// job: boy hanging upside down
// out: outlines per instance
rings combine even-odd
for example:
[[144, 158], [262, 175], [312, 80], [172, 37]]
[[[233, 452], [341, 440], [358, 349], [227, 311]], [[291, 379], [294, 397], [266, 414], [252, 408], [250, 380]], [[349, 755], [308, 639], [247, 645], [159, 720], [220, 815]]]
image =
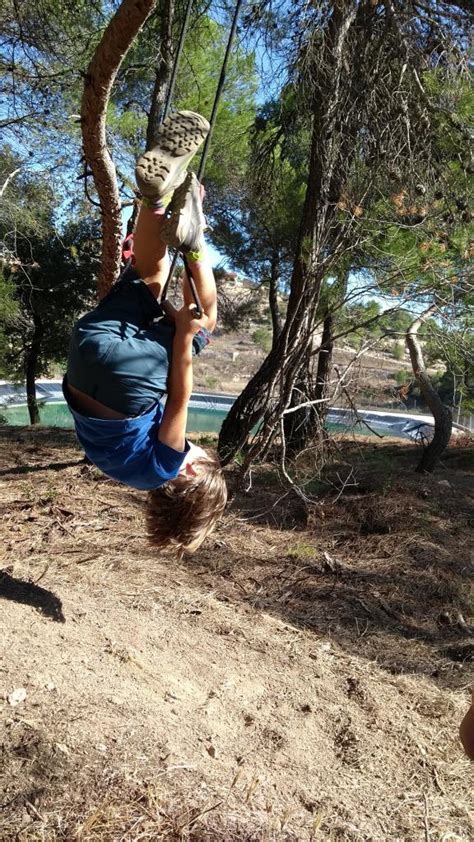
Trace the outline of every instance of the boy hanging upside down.
[[[215, 278], [206, 256], [203, 235], [206, 223], [202, 210], [200, 187], [195, 175], [186, 171], [189, 163], [208, 133], [209, 123], [197, 113], [181, 111], [166, 119], [160, 128], [158, 145], [138, 160], [136, 170], [137, 183], [143, 197], [134, 234], [134, 266], [126, 268], [109, 294], [74, 326], [63, 390], [73, 416], [77, 435], [89, 459], [107, 475], [131, 487], [148, 491], [147, 518], [149, 537], [158, 548], [173, 545], [179, 551], [194, 551], [211, 531], [226, 505], [226, 487], [217, 457], [185, 440], [188, 404], [193, 386], [192, 357], [203, 349], [217, 321]], [[178, 248], [186, 254], [204, 311], [198, 320], [189, 285], [183, 283], [184, 306], [177, 310], [168, 303], [158, 304], [169, 270], [167, 244]], [[164, 408], [159, 401], [167, 394]]]

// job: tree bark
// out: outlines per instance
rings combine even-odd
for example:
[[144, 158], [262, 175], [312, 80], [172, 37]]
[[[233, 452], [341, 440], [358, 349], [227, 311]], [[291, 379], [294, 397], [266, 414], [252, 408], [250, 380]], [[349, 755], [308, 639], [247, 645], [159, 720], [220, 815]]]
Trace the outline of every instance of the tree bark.
[[[312, 433], [317, 423], [317, 407], [310, 403], [316, 399], [310, 374], [311, 362], [311, 349], [309, 349], [302, 365], [300, 375], [293, 388], [289, 406], [293, 411], [284, 416], [283, 431], [285, 438], [285, 448], [288, 455], [293, 456], [300, 452], [309, 444], [312, 437]], [[301, 404], [305, 404], [299, 409], [294, 409]]]
[[37, 363], [41, 347], [41, 342], [44, 332], [44, 328], [40, 316], [36, 314], [33, 317], [33, 334], [31, 343], [26, 353], [25, 358], [26, 391], [28, 411], [31, 425], [36, 425], [40, 423], [40, 418], [38, 405], [36, 395], [36, 383]]
[[269, 300], [269, 304], [272, 324], [272, 348], [274, 347], [281, 333], [282, 327], [282, 321], [278, 301], [278, 284], [280, 277], [280, 258], [278, 249], [274, 249], [272, 253], [270, 264]]
[[[333, 335], [333, 326], [334, 318], [332, 312], [327, 312], [323, 324], [323, 331], [321, 341], [321, 345], [318, 356], [318, 363], [316, 375], [315, 400], [320, 401], [327, 397], [328, 387], [334, 346]], [[321, 430], [328, 410], [328, 402], [316, 403], [318, 418], [318, 429]]]
[[442, 402], [437, 392], [434, 388], [426, 371], [422, 350], [418, 337], [418, 332], [421, 326], [432, 314], [436, 308], [433, 304], [411, 324], [406, 335], [406, 341], [410, 356], [413, 372], [419, 386], [420, 391], [434, 418], [434, 435], [428, 446], [424, 448], [422, 456], [416, 469], [417, 473], [431, 473], [434, 469], [449, 443], [452, 430], [452, 413]]
[[92, 172], [100, 203], [103, 229], [102, 259], [98, 282], [98, 294], [100, 299], [109, 291], [119, 271], [120, 265], [122, 230], [121, 207], [114, 164], [107, 146], [106, 131], [106, 113], [112, 86], [119, 68], [135, 37], [155, 5], [156, 0], [124, 0], [108, 24], [86, 72], [81, 109], [81, 120], [84, 157]]
[[147, 152], [157, 144], [157, 133], [160, 125], [168, 87], [172, 71], [173, 61], [173, 46], [172, 42], [174, 13], [175, 5], [174, 0], [163, 0], [161, 11], [160, 42], [160, 58], [156, 73], [147, 125], [146, 146]]
[[327, 439], [327, 434], [324, 428], [324, 422], [329, 408], [329, 404], [325, 399], [328, 395], [329, 376], [331, 372], [332, 357], [334, 349], [333, 331], [334, 323], [334, 317], [332, 313], [327, 313], [323, 323], [323, 334], [321, 338], [321, 345], [318, 356], [318, 366], [316, 372], [316, 387], [314, 391], [314, 399], [319, 402], [315, 404], [318, 417], [316, 423], [315, 428], [312, 432], [313, 438], [317, 435], [322, 439]]
[[324, 320], [316, 374], [313, 381], [311, 361], [313, 357], [310, 347], [301, 370], [302, 379], [295, 385], [290, 405], [296, 407], [300, 403], [306, 404], [301, 410], [290, 413], [284, 417], [284, 427], [286, 450], [288, 454], [296, 454], [300, 452], [317, 439], [322, 440], [322, 434], [324, 419], [329, 405], [325, 401], [333, 349], [332, 334], [333, 317], [332, 313], [327, 313]]

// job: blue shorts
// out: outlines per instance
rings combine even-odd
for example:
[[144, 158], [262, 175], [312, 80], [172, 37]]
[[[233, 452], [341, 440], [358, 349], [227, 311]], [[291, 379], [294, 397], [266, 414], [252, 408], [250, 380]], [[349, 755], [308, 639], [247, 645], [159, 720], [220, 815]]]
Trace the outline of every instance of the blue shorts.
[[[136, 416], [147, 410], [166, 393], [168, 376], [175, 330], [174, 323], [166, 318], [161, 307], [145, 283], [141, 281], [134, 269], [127, 268], [109, 293], [94, 310], [82, 317], [75, 325], [70, 343], [67, 372], [67, 383], [73, 386], [106, 406], [128, 416]], [[203, 329], [193, 339], [193, 355], [198, 353], [209, 343], [209, 333]]]

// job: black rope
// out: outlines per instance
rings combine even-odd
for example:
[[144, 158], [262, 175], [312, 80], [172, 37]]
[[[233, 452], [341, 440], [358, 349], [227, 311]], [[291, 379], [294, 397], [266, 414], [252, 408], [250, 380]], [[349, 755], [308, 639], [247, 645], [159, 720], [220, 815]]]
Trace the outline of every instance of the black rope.
[[[225, 83], [228, 63], [237, 28], [238, 19], [245, 0], [237, 0], [223, 62], [218, 82], [210, 119], [210, 128], [203, 149], [196, 178], [201, 181], [206, 165], [210, 144], [216, 121], [218, 107]], [[189, 284], [196, 308], [196, 317], [201, 318], [203, 310], [189, 264], [182, 252], [183, 260]], [[175, 253], [171, 262], [168, 277], [162, 290], [161, 302], [165, 301], [170, 283], [177, 261], [179, 253], [179, 248]], [[178, 66], [178, 60], [181, 55], [184, 42], [184, 35], [182, 30], [180, 41], [175, 59], [171, 81], [175, 82]], [[167, 114], [170, 105], [171, 97], [169, 90], [166, 102], [165, 113]], [[186, 12], [185, 23], [191, 6], [192, 0], [189, 0]]]
[[213, 106], [210, 119], [210, 129], [205, 142], [198, 170], [197, 177], [199, 181], [202, 179], [207, 161], [210, 143], [214, 129], [217, 116], [218, 107], [225, 83], [228, 63], [237, 28], [238, 20], [242, 6], [245, 0], [237, 0], [226, 49], [214, 100]]
[[188, 0], [186, 8], [183, 22], [178, 42], [177, 50], [174, 59], [171, 77], [169, 83], [168, 90], [160, 123], [167, 117], [174, 92], [178, 69], [184, 45], [187, 30], [191, 13], [194, 0]]

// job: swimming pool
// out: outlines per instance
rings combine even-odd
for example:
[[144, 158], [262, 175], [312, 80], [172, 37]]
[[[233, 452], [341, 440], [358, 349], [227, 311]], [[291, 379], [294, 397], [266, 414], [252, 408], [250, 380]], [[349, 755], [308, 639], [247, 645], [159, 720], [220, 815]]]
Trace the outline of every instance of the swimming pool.
[[[188, 414], [188, 423], [187, 428], [188, 432], [207, 432], [218, 433], [229, 408], [228, 406], [223, 407], [216, 405], [208, 407], [198, 406], [190, 407]], [[68, 428], [74, 428], [73, 418], [65, 402], [49, 402], [39, 406], [41, 424], [45, 426]], [[8, 426], [29, 426], [29, 417], [26, 405], [14, 405], [7, 407], [0, 407], [0, 413], [4, 418]]]
[[[361, 409], [356, 414], [347, 408], [330, 407], [326, 419], [326, 428], [333, 432], [353, 432], [357, 434], [391, 436], [414, 440], [420, 439], [429, 440], [433, 432], [433, 420], [431, 416], [391, 410]], [[226, 416], [235, 400], [235, 395], [193, 392], [189, 406], [187, 432], [192, 433], [218, 433]], [[61, 381], [37, 381], [37, 387], [41, 424], [50, 427], [73, 428], [73, 420], [62, 395]], [[29, 420], [24, 389], [7, 381], [0, 381], [0, 422], [10, 426], [29, 426]]]

